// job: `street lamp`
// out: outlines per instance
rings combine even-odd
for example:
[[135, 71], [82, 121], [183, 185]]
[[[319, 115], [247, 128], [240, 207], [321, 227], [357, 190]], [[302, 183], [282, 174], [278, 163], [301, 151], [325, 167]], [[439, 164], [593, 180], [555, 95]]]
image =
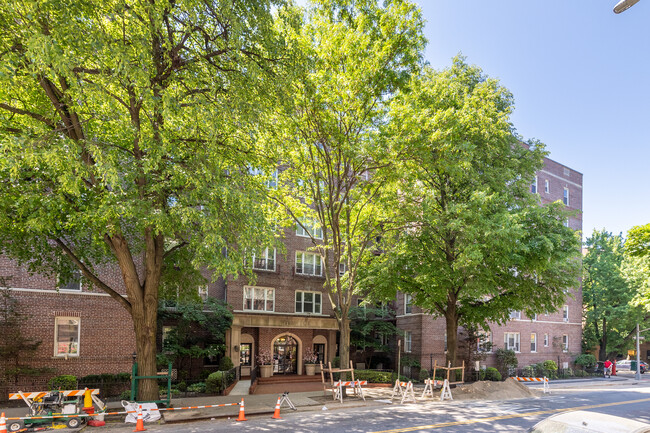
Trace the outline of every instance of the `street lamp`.
[[636, 4], [639, 0], [621, 0], [615, 5], [614, 10], [613, 8], [614, 13], [619, 14], [623, 12], [631, 7]]

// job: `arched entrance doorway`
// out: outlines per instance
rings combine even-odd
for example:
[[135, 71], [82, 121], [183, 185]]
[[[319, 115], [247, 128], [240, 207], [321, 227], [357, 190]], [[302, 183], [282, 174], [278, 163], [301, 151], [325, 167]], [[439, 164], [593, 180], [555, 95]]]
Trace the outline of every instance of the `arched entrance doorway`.
[[284, 335], [279, 337], [274, 341], [273, 346], [274, 369], [274, 373], [294, 374], [297, 373], [298, 361], [297, 357], [298, 349], [298, 342], [291, 335]]

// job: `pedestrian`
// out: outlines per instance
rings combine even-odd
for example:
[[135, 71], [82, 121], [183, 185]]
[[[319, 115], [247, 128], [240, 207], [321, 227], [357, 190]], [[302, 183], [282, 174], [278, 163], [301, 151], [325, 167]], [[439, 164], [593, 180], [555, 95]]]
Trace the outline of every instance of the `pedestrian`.
[[604, 363], [604, 377], [610, 378], [612, 371], [612, 366], [613, 366], [612, 362], [608, 359], [606, 359], [606, 360]]

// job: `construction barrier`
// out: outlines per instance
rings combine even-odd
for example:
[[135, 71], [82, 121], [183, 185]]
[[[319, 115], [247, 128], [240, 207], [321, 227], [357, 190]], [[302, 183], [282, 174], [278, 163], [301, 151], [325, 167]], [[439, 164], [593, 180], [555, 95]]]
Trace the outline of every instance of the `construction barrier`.
[[338, 381], [334, 382], [332, 386], [334, 391], [334, 399], [339, 400], [342, 404], [343, 392], [343, 388], [352, 387], [355, 396], [360, 396], [365, 402], [365, 397], [363, 394], [362, 385], [367, 385], [367, 381], [362, 381], [357, 380], [353, 381]]
[[543, 392], [546, 393], [550, 393], [548, 378], [546, 377], [541, 378], [537, 377], [524, 377], [514, 376], [512, 378], [520, 382], [542, 382], [543, 384]]
[[451, 393], [449, 380], [445, 379], [442, 388], [440, 397], [440, 401], [443, 401], [448, 399], [453, 401], [453, 397]]
[[428, 396], [433, 397], [433, 389], [439, 386], [442, 387], [443, 385], [443, 381], [430, 379], [425, 379], [425, 387], [423, 392], [421, 398], [423, 398], [428, 395]]
[[401, 405], [405, 402], [411, 402], [415, 403], [417, 402], [415, 398], [414, 392], [413, 385], [411, 381], [407, 382], [400, 382], [398, 378], [395, 383], [391, 397], [391, 402], [397, 393], [401, 398]]

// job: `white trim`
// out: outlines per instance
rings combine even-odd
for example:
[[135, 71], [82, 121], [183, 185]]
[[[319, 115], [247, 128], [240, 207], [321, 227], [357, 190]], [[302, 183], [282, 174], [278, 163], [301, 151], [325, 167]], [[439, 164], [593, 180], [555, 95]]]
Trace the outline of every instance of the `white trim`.
[[[301, 298], [301, 306], [303, 311], [299, 313], [297, 311], [295, 312], [299, 314], [312, 315], [322, 315], [323, 299], [324, 298], [323, 293], [318, 291], [304, 290], [294, 290], [294, 312], [297, 302], [296, 298], [298, 293], [302, 293]], [[305, 300], [304, 299], [304, 293], [310, 293], [314, 295], [320, 295], [320, 303], [319, 301], [320, 310], [318, 313], [314, 312], [305, 312], [304, 309]], [[316, 302], [314, 296], [312, 303], [315, 309]]]
[[[267, 290], [273, 290], [273, 311], [275, 311], [275, 296], [276, 288], [272, 287], [257, 286], [249, 285], [245, 285], [242, 289], [242, 307], [243, 311], [248, 312], [270, 312], [266, 308], [268, 300], [266, 297]], [[255, 289], [260, 289], [264, 290], [264, 310], [245, 309], [246, 299], [245, 292], [247, 288], [253, 289], [252, 307], [254, 305], [255, 297], [254, 295]]]
[[415, 313], [400, 315], [395, 316], [396, 320], [398, 318], [415, 317], [413, 316], [424, 315], [428, 315], [430, 314], [419, 312], [421, 313]]
[[[296, 275], [307, 276], [323, 277], [323, 258], [319, 253], [299, 250], [295, 250], [294, 270]], [[305, 255], [312, 255], [316, 258], [318, 258], [320, 271], [317, 275], [315, 272], [317, 266], [315, 258], [312, 265], [315, 273], [304, 273], [306, 263], [305, 260]], [[298, 254], [302, 254], [302, 272], [298, 272]]]
[[[325, 314], [320, 314], [312, 313], [314, 314], [304, 313], [298, 313], [275, 311], [271, 311], [249, 310], [232, 310], [233, 313], [250, 314], [261, 314], [284, 315], [291, 316], [314, 317], [324, 317], [328, 318], [332, 316]], [[257, 327], [262, 327], [260, 326], [254, 326]]]
[[547, 174], [556, 178], [557, 179], [561, 180], [582, 189], [582, 185], [579, 184], [562, 177], [559, 176], [550, 172], [543, 170], [542, 170], [539, 172]]
[[[98, 296], [105, 296], [110, 297], [109, 293], [99, 293], [87, 292], [72, 290], [41, 289], [17, 288], [7, 288], [10, 290], [25, 292], [40, 293], [62, 294], [67, 295], [75, 295]], [[125, 295], [119, 294], [124, 297]]]
[[[55, 316], [54, 327], [54, 354], [54, 358], [66, 358], [72, 357], [76, 358], [80, 357], [80, 339], [81, 321], [81, 317], [65, 316]], [[77, 349], [76, 353], [68, 353], [58, 354], [58, 344], [60, 343], [58, 337], [58, 323], [59, 319], [70, 320], [77, 320]]]

